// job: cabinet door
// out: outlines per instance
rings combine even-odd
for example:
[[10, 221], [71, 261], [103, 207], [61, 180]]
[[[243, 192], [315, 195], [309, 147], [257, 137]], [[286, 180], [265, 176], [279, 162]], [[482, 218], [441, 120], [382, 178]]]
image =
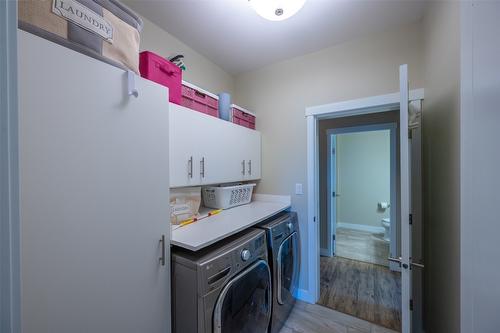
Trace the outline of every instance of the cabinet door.
[[255, 130], [251, 130], [217, 118], [174, 104], [170, 104], [170, 173], [171, 187], [177, 187], [226, 183], [260, 178], [261, 168], [261, 134]]
[[201, 185], [200, 166], [200, 152], [204, 150], [199, 146], [204, 143], [200, 139], [199, 132], [204, 127], [203, 123], [195, 112], [185, 108], [176, 104], [170, 103], [169, 145], [170, 177], [170, 187], [179, 187]]
[[[167, 90], [137, 76], [138, 98], [128, 97], [125, 91], [127, 74], [122, 70], [27, 33], [19, 31], [19, 97], [21, 260], [21, 307], [22, 333], [103, 332], [170, 332], [170, 299], [169, 244], [168, 115]], [[163, 234], [166, 238], [163, 246], [159, 241]], [[158, 260], [165, 255], [164, 267]]]
[[247, 136], [248, 157], [247, 158], [247, 170], [246, 175], [248, 180], [255, 180], [261, 178], [261, 133], [253, 130], [249, 130]]
[[[213, 184], [238, 181], [242, 175], [240, 165], [235, 156], [239, 150], [236, 146], [241, 139], [240, 134], [235, 125], [223, 120], [173, 104], [171, 104], [170, 139], [170, 167], [171, 187], [176, 187]], [[192, 177], [190, 176], [192, 167]]]
[[240, 163], [240, 170], [242, 169], [241, 164], [244, 160], [244, 172], [242, 173], [241, 180], [253, 180], [261, 178], [261, 133], [241, 126], [236, 126], [238, 131], [237, 136], [240, 138], [238, 144], [238, 160]]
[[204, 141], [203, 148], [203, 156], [205, 159], [206, 172], [203, 181], [206, 184], [213, 184], [233, 182], [238, 181], [243, 179], [243, 168], [241, 154], [243, 150], [242, 144], [246, 139], [242, 134], [238, 126], [232, 123], [215, 118], [209, 117], [205, 128], [206, 132], [202, 135], [208, 139]]

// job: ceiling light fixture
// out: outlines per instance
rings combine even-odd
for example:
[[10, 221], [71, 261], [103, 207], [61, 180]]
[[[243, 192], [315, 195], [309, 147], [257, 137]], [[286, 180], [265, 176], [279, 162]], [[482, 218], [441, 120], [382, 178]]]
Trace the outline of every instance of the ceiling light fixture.
[[262, 17], [268, 20], [275, 21], [280, 21], [285, 20], [296, 14], [299, 10], [303, 7], [306, 0], [249, 0], [250, 3], [255, 11]]

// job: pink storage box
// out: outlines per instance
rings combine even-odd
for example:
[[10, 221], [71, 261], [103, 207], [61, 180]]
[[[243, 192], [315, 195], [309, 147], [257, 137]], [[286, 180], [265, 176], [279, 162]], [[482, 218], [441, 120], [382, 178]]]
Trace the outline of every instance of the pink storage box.
[[247, 110], [243, 108], [233, 104], [231, 106], [231, 121], [236, 124], [252, 129], [255, 129], [256, 118], [254, 114]]
[[166, 59], [154, 53], [148, 51], [140, 52], [139, 63], [139, 68], [141, 76], [169, 88], [169, 101], [177, 104], [181, 104], [182, 76], [182, 70], [177, 66]]
[[217, 96], [206, 91], [187, 82], [182, 81], [182, 96], [181, 105], [196, 111], [210, 115], [215, 117], [219, 117], [218, 106], [218, 98]]

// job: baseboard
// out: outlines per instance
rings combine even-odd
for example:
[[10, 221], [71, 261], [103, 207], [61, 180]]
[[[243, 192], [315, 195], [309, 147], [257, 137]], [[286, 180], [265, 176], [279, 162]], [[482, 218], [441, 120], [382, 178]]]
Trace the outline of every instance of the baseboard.
[[313, 296], [308, 290], [304, 289], [298, 289], [296, 294], [295, 297], [300, 300], [308, 303], [315, 304], [315, 300]]
[[355, 230], [368, 232], [373, 233], [384, 233], [384, 227], [380, 226], [381, 227], [356, 224], [342, 222], [338, 222], [337, 225], [338, 228], [343, 228]]

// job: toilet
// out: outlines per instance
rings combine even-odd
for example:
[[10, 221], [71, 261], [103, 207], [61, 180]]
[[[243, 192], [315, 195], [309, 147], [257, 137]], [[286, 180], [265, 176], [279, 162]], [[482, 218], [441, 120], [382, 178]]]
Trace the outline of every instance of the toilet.
[[384, 241], [390, 242], [390, 218], [383, 218], [381, 221], [382, 225], [384, 228], [384, 238], [383, 236]]

